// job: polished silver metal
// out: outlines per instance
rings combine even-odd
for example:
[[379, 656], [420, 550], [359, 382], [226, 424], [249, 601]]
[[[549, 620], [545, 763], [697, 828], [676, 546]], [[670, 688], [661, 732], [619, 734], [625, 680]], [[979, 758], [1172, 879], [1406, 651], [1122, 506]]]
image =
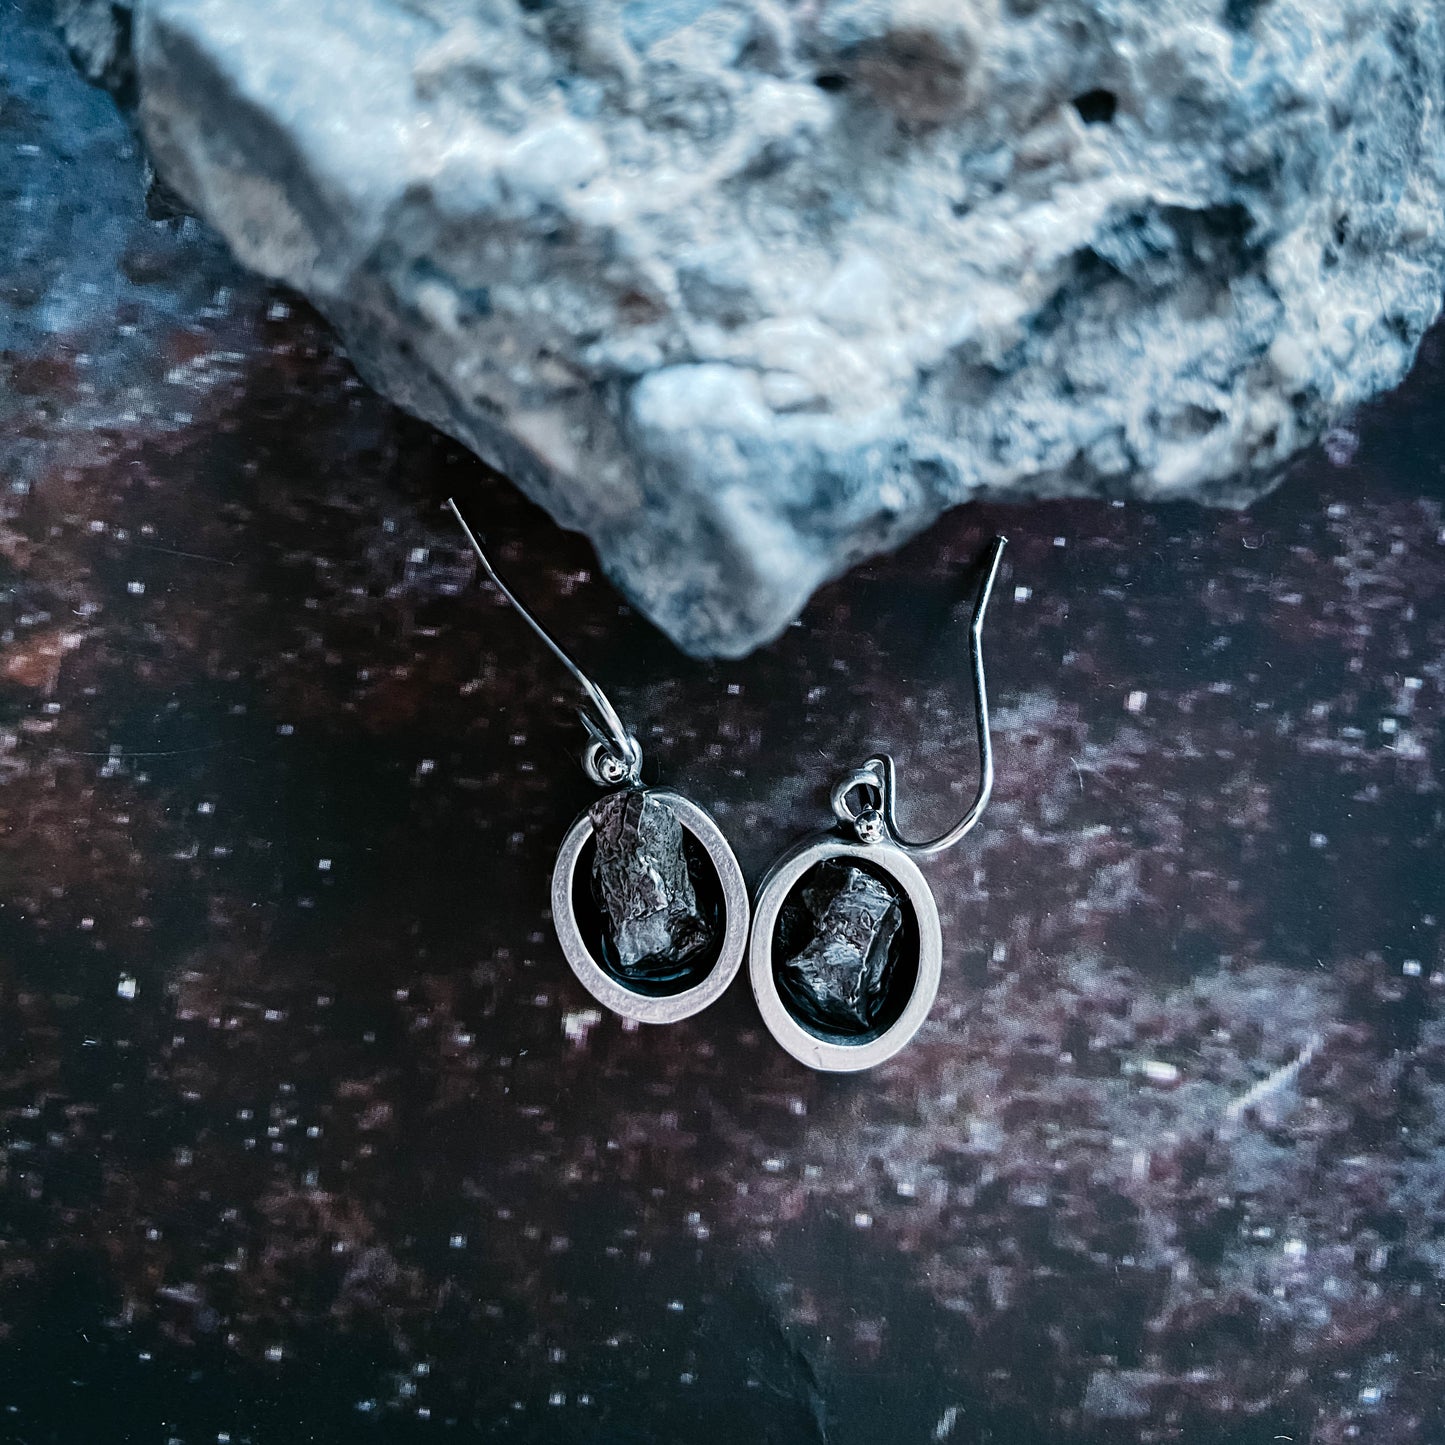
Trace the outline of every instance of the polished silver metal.
[[[590, 995], [615, 1013], [638, 1022], [662, 1024], [680, 1021], [702, 1010], [723, 993], [738, 972], [747, 948], [750, 914], [748, 891], [740, 865], [719, 826], [702, 807], [670, 789], [645, 789], [648, 796], [670, 809], [679, 824], [703, 848], [717, 877], [723, 912], [723, 936], [715, 963], [707, 975], [692, 987], [670, 994], [657, 996], [634, 990], [605, 969], [588, 947], [574, 905], [574, 883], [579, 860], [595, 829], [588, 810], [578, 817], [563, 840], [552, 876], [552, 909], [556, 931], [569, 965]], [[579, 708], [579, 717], [590, 739], [581, 761], [592, 781], [607, 789], [641, 789], [642, 749], [603, 691], [572, 660], [497, 573], [453, 498], [446, 503], [465, 533], [486, 575], [577, 682], [595, 711]]]
[[[831, 793], [831, 809], [845, 832], [820, 833], [788, 849], [764, 876], [754, 902], [749, 971], [755, 999], [770, 1033], [794, 1057], [811, 1068], [833, 1072], [854, 1072], [873, 1067], [896, 1054], [918, 1031], [935, 1001], [941, 975], [942, 937], [936, 900], [913, 858], [935, 856], [958, 844], [978, 823], [993, 791], [994, 769], [982, 648], [982, 627], [1007, 540], [1000, 535], [994, 541], [969, 625], [970, 664], [975, 695], [980, 774], [974, 801], [961, 820], [931, 840], [915, 841], [903, 835], [896, 818], [897, 770], [892, 756], [879, 753], [840, 778]], [[783, 905], [811, 869], [829, 860], [857, 858], [887, 873], [900, 887], [915, 920], [918, 952], [917, 971], [912, 992], [896, 1022], [877, 1035], [853, 1041], [844, 1035], [824, 1037], [798, 1019], [778, 988], [773, 956], [774, 935]]]
[[[941, 978], [942, 934], [936, 901], [921, 870], [903, 850], [887, 842], [864, 845], [828, 832], [808, 838], [790, 848], [773, 864], [758, 888], [754, 902], [749, 967], [752, 990], [764, 1022], [777, 1042], [798, 1061], [818, 1071], [855, 1072], [869, 1069], [892, 1057], [913, 1038], [933, 1007]], [[888, 874], [898, 887], [915, 923], [918, 946], [917, 973], [911, 995], [895, 1023], [878, 1034], [853, 1041], [821, 1036], [798, 1020], [779, 991], [774, 967], [773, 940], [782, 906], [807, 873], [820, 863], [836, 859], [855, 859]]]
[[590, 679], [522, 603], [497, 572], [453, 499], [449, 498], [446, 503], [470, 542], [486, 575], [576, 681], [596, 710], [596, 717], [583, 710], [579, 711], [580, 718], [592, 739], [583, 759], [585, 769], [594, 781], [603, 786], [640, 782], [642, 751], [637, 739], [625, 726], [601, 687]]
[[[976, 721], [980, 766], [979, 784], [971, 807], [955, 825], [929, 841], [912, 841], [902, 833], [896, 818], [897, 773], [894, 759], [886, 754], [876, 755], [840, 780], [831, 794], [832, 809], [841, 823], [858, 831], [860, 837], [874, 832], [873, 819], [865, 815], [880, 813], [888, 841], [915, 857], [932, 857], [953, 847], [977, 825], [990, 798], [995, 778], [982, 647], [983, 624], [1007, 540], [1001, 536], [995, 538], [983, 583], [977, 596], [969, 629], [971, 670], [976, 702]], [[852, 808], [850, 797], [859, 790], [877, 797], [859, 811]]]
[[749, 902], [745, 878], [734, 854], [717, 823], [698, 804], [668, 789], [647, 789], [648, 796], [669, 808], [682, 827], [701, 845], [718, 876], [725, 922], [718, 960], [705, 978], [690, 988], [668, 995], [650, 996], [631, 989], [606, 970], [592, 952], [583, 936], [573, 903], [576, 868], [594, 829], [588, 812], [578, 817], [563, 840], [552, 877], [552, 909], [558, 937], [569, 964], [586, 990], [603, 1005], [623, 1017], [650, 1024], [672, 1024], [697, 1013], [719, 998], [736, 976], [747, 948], [749, 929]]

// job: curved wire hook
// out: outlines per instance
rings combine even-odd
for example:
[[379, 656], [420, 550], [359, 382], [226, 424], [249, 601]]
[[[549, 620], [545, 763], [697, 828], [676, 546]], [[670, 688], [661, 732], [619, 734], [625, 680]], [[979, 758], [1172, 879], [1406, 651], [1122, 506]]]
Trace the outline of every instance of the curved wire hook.
[[642, 757], [640, 743], [627, 729], [602, 689], [577, 666], [537, 619], [530, 613], [496, 571], [454, 500], [449, 497], [446, 503], [466, 535], [486, 575], [579, 685], [596, 711], [596, 717], [579, 708], [579, 717], [593, 741], [584, 755], [584, 766], [593, 780], [606, 787], [626, 782], [632, 786], [639, 782]]
[[[832, 794], [833, 811], [840, 821], [856, 828], [862, 841], [875, 841], [884, 830], [893, 844], [913, 856], [932, 857], [953, 847], [976, 826], [990, 798], [994, 780], [994, 770], [981, 639], [984, 620], [1007, 539], [997, 535], [988, 563], [986, 575], [974, 605], [969, 631], [971, 668], [975, 695], [980, 777], [976, 796], [969, 810], [953, 827], [929, 841], [912, 841], [903, 835], [896, 819], [897, 769], [893, 758], [886, 754], [877, 755], [839, 781]], [[866, 808], [856, 812], [850, 805], [850, 795], [857, 789], [876, 790], [879, 801], [876, 813]]]

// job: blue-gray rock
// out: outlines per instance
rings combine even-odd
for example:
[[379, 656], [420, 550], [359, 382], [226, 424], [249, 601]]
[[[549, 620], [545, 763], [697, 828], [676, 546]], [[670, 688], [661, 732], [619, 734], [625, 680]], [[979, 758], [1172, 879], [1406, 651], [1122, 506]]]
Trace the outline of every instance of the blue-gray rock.
[[[459, 437], [596, 546], [610, 575], [680, 645], [696, 653], [740, 654], [779, 632], [821, 582], [971, 498], [1089, 493], [1241, 503], [1264, 489], [1283, 461], [1351, 407], [1400, 380], [1439, 304], [1445, 265], [1445, 23], [1431, 0], [1005, 0], [971, 6], [937, 0], [564, 0], [545, 6], [498, 0], [135, 0], [133, 42], [141, 124], [161, 173], [253, 267], [302, 289], [336, 324], [363, 373], [396, 400]], [[93, 35], [91, 69], [116, 66]]]
[[[243, 365], [240, 313], [263, 302], [266, 286], [239, 271], [211, 230], [191, 217], [159, 223], [145, 213], [146, 166], [135, 136], [106, 93], [80, 81], [52, 24], [47, 0], [20, 0], [0, 7], [0, 533], [44, 484], [116, 455], [127, 439], [143, 431], [151, 440], [183, 434], [236, 384]], [[208, 345], [200, 349], [189, 344], [198, 328], [207, 331]], [[96, 77], [118, 74], [97, 55]], [[124, 51], [111, 48], [109, 61], [124, 66]]]

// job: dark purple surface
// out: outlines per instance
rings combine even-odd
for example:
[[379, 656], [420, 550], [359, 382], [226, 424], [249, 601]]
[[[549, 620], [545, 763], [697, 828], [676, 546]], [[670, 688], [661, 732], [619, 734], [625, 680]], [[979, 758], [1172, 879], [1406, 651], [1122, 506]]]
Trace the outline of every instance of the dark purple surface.
[[[1431, 343], [1412, 381], [1248, 514], [1077, 504], [971, 510], [827, 590], [777, 646], [738, 664], [688, 662], [616, 601], [587, 553], [479, 466], [362, 390], [313, 318], [232, 269], [193, 224], [143, 219], [138, 165], [108, 101], [73, 80], [27, 10], [0, 14], [0, 192], [41, 199], [1, 211], [0, 794], [0, 1439], [214, 1442], [460, 1438], [642, 1442], [1436, 1442], [1445, 1437], [1445, 1059], [1440, 701], [1445, 682], [1444, 345]], [[600, 1019], [562, 961], [545, 912], [553, 851], [591, 790], [563, 677], [475, 571], [439, 501], [454, 492], [483, 527], [507, 575], [610, 690], [664, 779], [715, 812], [750, 876], [826, 817], [829, 784], [878, 747], [895, 751], [920, 832], [960, 811], [974, 787], [962, 613], [988, 536], [1012, 538], [987, 637], [1000, 780], [984, 826], [930, 870], [946, 928], [944, 985], [932, 1020], [898, 1061], [857, 1079], [810, 1075], [772, 1046], [741, 983], [711, 1012], [666, 1030]]]

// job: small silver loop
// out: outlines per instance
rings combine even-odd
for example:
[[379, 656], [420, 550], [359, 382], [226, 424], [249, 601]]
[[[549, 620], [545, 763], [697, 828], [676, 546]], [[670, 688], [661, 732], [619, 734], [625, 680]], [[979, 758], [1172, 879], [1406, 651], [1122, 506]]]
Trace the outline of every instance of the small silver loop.
[[[875, 759], [840, 779], [831, 792], [831, 804], [835, 817], [845, 826], [856, 825], [865, 808], [878, 808], [884, 798], [885, 780], [882, 770], [875, 765], [879, 760]], [[852, 804], [852, 794], [860, 790], [870, 790], [875, 796], [863, 809], [855, 809]]]
[[609, 739], [599, 734], [586, 714], [580, 714], [584, 725], [592, 735], [593, 739], [585, 750], [582, 758], [584, 769], [591, 780], [603, 787], [638, 786], [641, 781], [642, 750], [635, 736], [628, 734], [629, 751], [626, 756], [619, 756]]
[[890, 842], [912, 856], [931, 857], [952, 848], [976, 826], [992, 794], [994, 771], [981, 637], [984, 619], [1007, 539], [997, 536], [988, 564], [985, 578], [975, 603], [969, 630], [971, 669], [976, 701], [977, 736], [980, 760], [980, 777], [975, 799], [966, 814], [952, 827], [929, 841], [912, 841], [902, 834], [896, 818], [897, 779], [894, 758], [883, 753], [870, 758], [863, 766], [846, 776], [833, 791], [833, 811], [844, 824], [857, 824], [858, 818], [847, 806], [848, 793], [861, 786], [877, 788], [884, 828]]

